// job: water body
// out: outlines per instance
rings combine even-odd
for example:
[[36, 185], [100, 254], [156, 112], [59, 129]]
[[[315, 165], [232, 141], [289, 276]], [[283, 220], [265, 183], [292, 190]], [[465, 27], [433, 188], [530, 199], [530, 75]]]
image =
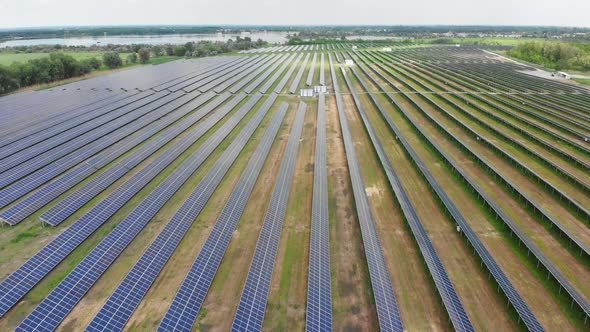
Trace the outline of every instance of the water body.
[[188, 34], [166, 35], [125, 35], [119, 36], [85, 37], [59, 38], [37, 39], [24, 39], [7, 41], [0, 43], [0, 48], [7, 47], [43, 45], [83, 46], [103, 45], [114, 44], [119, 45], [142, 44], [158, 45], [167, 44], [184, 44], [191, 41], [227, 41], [229, 38], [235, 40], [238, 36], [242, 38], [249, 37], [253, 40], [261, 39], [270, 43], [282, 43], [287, 41], [287, 32], [273, 32], [261, 32], [234, 34], [225, 34], [221, 33], [213, 34]]

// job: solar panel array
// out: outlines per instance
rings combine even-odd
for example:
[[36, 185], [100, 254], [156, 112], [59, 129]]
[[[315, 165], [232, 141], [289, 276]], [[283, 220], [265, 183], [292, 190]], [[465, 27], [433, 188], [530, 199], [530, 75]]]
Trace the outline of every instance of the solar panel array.
[[321, 53], [320, 62], [320, 69], [319, 84], [325, 86], [325, 58], [324, 53]]
[[404, 331], [391, 280], [386, 264], [382, 248], [366, 193], [351, 134], [345, 113], [344, 105], [331, 56], [329, 55], [330, 68], [342, 133], [353, 191], [358, 218], [360, 225], [366, 258], [378, 315], [380, 330], [385, 331]]
[[270, 97], [241, 131], [212, 167], [208, 174], [203, 178], [180, 208], [144, 253], [137, 263], [118, 287], [87, 328], [88, 331], [118, 331], [122, 330], [126, 322], [147, 292], [166, 263], [173, 253], [184, 236], [203, 209], [234, 162], [266, 115], [276, 98]]
[[[62, 260], [117, 211], [148, 183], [195, 142], [197, 138], [203, 135], [238, 103], [228, 103], [212, 116], [207, 118], [202, 124], [196, 127], [192, 134], [186, 136], [176, 144], [168, 149], [151, 163], [114, 191], [36, 254], [0, 284], [0, 317], [7, 311]], [[254, 96], [248, 102], [256, 102], [258, 97]]]
[[242, 174], [213, 229], [175, 296], [158, 329], [160, 331], [167, 331], [190, 330], [192, 327], [221, 262], [225, 252], [238, 225], [240, 218], [278, 131], [289, 105], [284, 102], [275, 116], [256, 150], [253, 154], [246, 168]]
[[261, 330], [273, 271], [284, 219], [287, 207], [287, 203], [294, 174], [299, 146], [307, 105], [301, 102], [299, 106], [279, 171], [269, 206], [259, 237], [255, 252], [232, 326], [232, 331], [257, 331]]
[[330, 245], [328, 199], [327, 156], [326, 129], [326, 111], [325, 94], [320, 94], [318, 100], [318, 107], [315, 152], [311, 227], [309, 261], [308, 287], [306, 317], [306, 331], [332, 331], [332, 324], [331, 282], [330, 263]]
[[[495, 261], [492, 256], [479, 239], [477, 235], [471, 228], [456, 206], [439, 184], [415, 151], [411, 146], [402, 133], [389, 116], [380, 103], [369, 89], [362, 77], [353, 69], [351, 69], [371, 98], [374, 104], [382, 115], [386, 122], [418, 167], [417, 167], [424, 175], [462, 230], [508, 299], [530, 331], [543, 331], [542, 327], [528, 306], [517, 292], [510, 281]], [[367, 73], [363, 67], [359, 67], [376, 85], [383, 89], [383, 87]], [[394, 100], [397, 107], [401, 106]]]
[[310, 56], [309, 52], [305, 58], [296, 76], [290, 86], [289, 91], [291, 94], [295, 94], [297, 92], [297, 88], [302, 78], [307, 64]]
[[317, 58], [317, 53], [314, 53], [311, 63], [307, 78], [306, 83], [307, 86], [312, 86], [313, 84], [313, 79], [315, 75], [315, 70]]
[[[191, 123], [186, 121], [182, 126], [170, 129], [164, 134], [144, 145], [112, 167], [91, 180], [40, 216], [43, 221], [53, 226], [60, 224], [96, 196], [130, 171], [136, 166], [178, 135]], [[160, 165], [158, 169], [164, 169], [197, 140], [208, 131], [232, 109], [231, 107], [224, 107], [221, 112], [217, 112], [189, 132], [180, 142], [176, 143], [165, 152], [166, 162]], [[230, 98], [230, 94], [225, 93], [217, 97], [200, 109], [195, 117], [199, 118], [208, 114]], [[227, 105], [233, 106], [242, 101], [246, 96], [242, 94], [230, 100]], [[141, 180], [146, 184], [149, 179], [144, 176]], [[152, 178], [158, 174], [152, 171]], [[131, 181], [140, 177], [134, 176]]]
[[[146, 158], [173, 138], [188, 128], [193, 125], [213, 109], [209, 106], [187, 116], [191, 112], [213, 98], [215, 94], [209, 93], [200, 96], [181, 106], [172, 113], [162, 118], [151, 125], [144, 128], [107, 149], [90, 160], [71, 170], [14, 205], [0, 214], [0, 218], [11, 225], [17, 224], [68, 190], [80, 183], [99, 170], [99, 168], [110, 163], [173, 123], [186, 116], [188, 117], [164, 132], [165, 133], [150, 141], [140, 148], [142, 154]], [[122, 164], [129, 170], [134, 167], [124, 161], [117, 165], [98, 176], [100, 178], [106, 178], [112, 182], [118, 177], [112, 176], [105, 176], [106, 173], [112, 173], [111, 169], [115, 168]], [[49, 219], [50, 211], [40, 217]], [[173, 103], [163, 107], [176, 107]], [[131, 153], [135, 156], [139, 155], [140, 151]], [[105, 180], [98, 182], [103, 183], [110, 182]], [[94, 178], [91, 182], [99, 181]], [[89, 184], [82, 187], [87, 189]], [[150, 151], [144, 153], [145, 149]]]
[[[523, 243], [528, 250], [528, 252], [533, 254], [538, 264], [542, 265], [546, 270], [548, 279], [551, 276], [566, 292], [572, 300], [572, 305], [575, 303], [584, 313], [586, 317], [590, 317], [590, 305], [585, 299], [559, 270], [545, 256], [537, 245], [525, 234], [511, 217], [472, 179], [463, 172], [459, 172], [466, 181], [478, 194], [488, 206], [510, 229], [515, 236], [519, 239], [519, 243]], [[501, 176], [493, 165], [491, 165], [477, 154], [472, 152], [463, 142], [453, 135], [448, 132], [446, 128], [440, 124], [426, 113], [423, 113], [428, 117], [444, 132], [452, 139], [456, 141], [464, 150], [470, 152], [475, 159], [490, 170], [500, 178]], [[378, 73], [380, 77], [392, 87], [396, 89], [395, 85], [380, 73]], [[413, 102], [417, 109], [422, 109], [420, 105]], [[462, 169], [456, 166], [457, 171]], [[430, 136], [422, 134], [426, 137]], [[431, 139], [431, 143], [435, 142]], [[509, 180], [508, 184], [512, 184]], [[407, 99], [412, 102], [412, 99]], [[438, 145], [432, 144], [436, 147]]]
[[161, 183], [106, 237], [100, 243], [35, 309], [19, 326], [16, 330], [25, 331], [40, 326], [44, 329], [56, 327], [96, 281], [145, 226], [188, 179], [205, 161], [209, 156], [231, 132], [259, 99], [254, 98], [245, 104], [218, 130], [196, 151], [179, 166]]
[[390, 185], [399, 203], [416, 241], [443, 302], [455, 330], [460, 331], [475, 331], [469, 318], [466, 313], [453, 285], [433, 245], [400, 181], [398, 176], [394, 169], [388, 156], [387, 156], [380, 140], [377, 136], [355, 91], [348, 77], [345, 74], [344, 77], [371, 140], [383, 167]]

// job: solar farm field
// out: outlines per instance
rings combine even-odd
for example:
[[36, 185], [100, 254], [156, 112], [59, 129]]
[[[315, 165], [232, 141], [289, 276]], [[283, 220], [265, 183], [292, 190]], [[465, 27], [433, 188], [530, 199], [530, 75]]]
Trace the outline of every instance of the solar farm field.
[[179, 60], [120, 72], [39, 91], [0, 96], [0, 331], [192, 331], [518, 331], [575, 331], [590, 330], [590, 90], [574, 84], [527, 75], [528, 68], [493, 53], [505, 47], [398, 47], [385, 52], [366, 43], [341, 43], [321, 45], [280, 46], [244, 51], [236, 55]]

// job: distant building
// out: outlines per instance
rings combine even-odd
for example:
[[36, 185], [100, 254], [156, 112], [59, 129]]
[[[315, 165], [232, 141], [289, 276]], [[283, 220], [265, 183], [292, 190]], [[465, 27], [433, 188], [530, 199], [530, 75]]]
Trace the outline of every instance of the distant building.
[[359, 48], [355, 45], [353, 45], [352, 48], [353, 50], [357, 50], [355, 49]]
[[393, 49], [389, 47], [385, 47], [381, 50], [384, 52], [391, 52], [392, 50]]
[[345, 65], [350, 66], [354, 65], [354, 61], [351, 59], [345, 59], [344, 61]]

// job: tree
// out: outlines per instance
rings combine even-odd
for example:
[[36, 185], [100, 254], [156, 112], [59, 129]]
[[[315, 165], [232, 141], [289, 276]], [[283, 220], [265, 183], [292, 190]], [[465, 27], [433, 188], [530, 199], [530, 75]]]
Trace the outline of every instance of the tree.
[[0, 95], [4, 94], [17, 89], [19, 87], [18, 82], [13, 72], [7, 68], [3, 66], [0, 66]]
[[162, 48], [160, 46], [156, 45], [152, 47], [152, 51], [156, 57], [161, 56], [162, 54]]
[[173, 56], [175, 53], [175, 51], [173, 47], [171, 46], [167, 46], [166, 49], [166, 54], [169, 56]]
[[195, 44], [192, 42], [187, 42], [186, 44], [185, 42], [184, 48], [186, 49], [186, 53], [190, 54], [194, 51], [195, 47]]
[[127, 61], [128, 63], [132, 63], [132, 64], [136, 63], [138, 58], [136, 53], [132, 53], [127, 56]]
[[114, 68], [120, 67], [122, 65], [122, 61], [118, 53], [114, 52], [103, 53], [103, 61], [104, 65], [111, 69]]
[[180, 47], [176, 47], [174, 51], [174, 55], [179, 56], [184, 56], [186, 53], [186, 48], [183, 46], [178, 46]]
[[150, 58], [150, 52], [147, 48], [143, 48], [138, 51], [140, 61], [144, 64], [148, 62]]
[[142, 47], [142, 45], [140, 44], [133, 44], [132, 43], [131, 48], [134, 53], [138, 53], [139, 51]]

